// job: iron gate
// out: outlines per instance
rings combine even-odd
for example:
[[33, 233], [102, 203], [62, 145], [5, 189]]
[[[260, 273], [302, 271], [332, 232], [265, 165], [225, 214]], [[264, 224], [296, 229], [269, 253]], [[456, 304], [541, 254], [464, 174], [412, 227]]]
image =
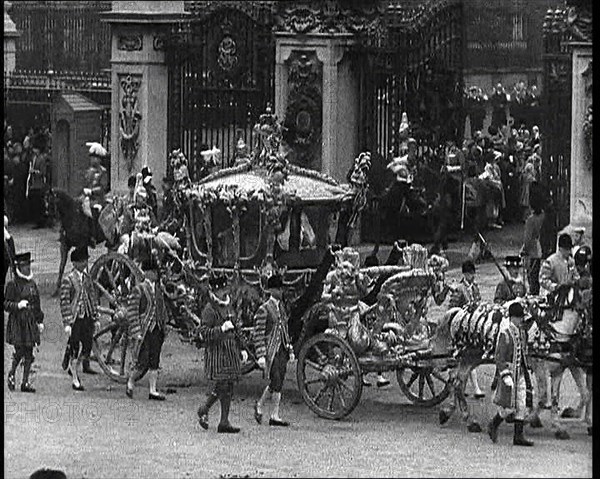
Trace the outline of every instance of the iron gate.
[[271, 17], [263, 15], [258, 19], [229, 4], [220, 8], [197, 12], [188, 23], [178, 25], [167, 44], [169, 64], [169, 151], [180, 147], [190, 162], [190, 175], [197, 180], [201, 150], [215, 146], [222, 150], [221, 167], [231, 166], [237, 141], [241, 138], [250, 147], [254, 140], [253, 127], [268, 103], [272, 104], [274, 95], [275, 44], [271, 30]]

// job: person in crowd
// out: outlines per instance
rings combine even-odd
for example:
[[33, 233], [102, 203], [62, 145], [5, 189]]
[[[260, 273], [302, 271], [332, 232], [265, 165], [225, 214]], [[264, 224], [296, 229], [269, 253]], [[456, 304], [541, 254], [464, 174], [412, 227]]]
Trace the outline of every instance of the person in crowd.
[[69, 371], [72, 378], [72, 388], [77, 391], [83, 391], [84, 387], [81, 383], [78, 372], [79, 365], [85, 360], [89, 360], [92, 347], [94, 330], [97, 326], [98, 308], [99, 302], [95, 286], [87, 270], [88, 266], [88, 255], [87, 248], [75, 248], [71, 254], [71, 260], [74, 269], [63, 279], [60, 290], [60, 306], [65, 332], [69, 337], [69, 348], [70, 356]]
[[151, 169], [147, 166], [144, 166], [141, 171], [142, 177], [142, 181], [143, 185], [146, 190], [148, 197], [148, 204], [154, 214], [155, 217], [158, 217], [158, 197], [156, 188], [152, 182], [153, 176]]
[[[476, 276], [476, 271], [475, 264], [470, 260], [463, 261], [462, 268], [463, 277], [457, 287], [452, 288], [452, 290], [449, 302], [449, 307], [467, 307], [470, 311], [474, 311], [481, 301], [481, 296], [479, 288], [475, 280]], [[478, 381], [477, 369], [473, 369], [470, 374], [470, 380], [474, 388], [474, 397], [478, 399], [486, 396], [479, 386]]]
[[572, 238], [569, 234], [563, 233], [558, 237], [558, 250], [542, 262], [539, 275], [539, 280], [542, 294], [546, 295], [554, 292], [561, 286], [567, 284], [572, 284], [579, 279], [579, 277], [571, 254], [573, 246]]
[[538, 295], [540, 291], [539, 274], [542, 256], [542, 250], [540, 240], [541, 230], [544, 223], [544, 211], [541, 205], [541, 199], [535, 195], [531, 195], [531, 204], [532, 212], [525, 222], [523, 244], [520, 254], [524, 259], [525, 269], [527, 275], [530, 294], [534, 295]]
[[492, 126], [499, 128], [506, 124], [506, 106], [508, 102], [508, 97], [506, 92], [504, 88], [501, 83], [498, 83], [494, 89], [492, 94], [490, 100], [492, 104]]
[[288, 331], [289, 318], [283, 304], [283, 278], [278, 275], [273, 275], [267, 279], [266, 290], [269, 298], [260, 306], [255, 315], [255, 348], [258, 366], [263, 370], [263, 377], [269, 381], [260, 398], [255, 404], [254, 411], [255, 420], [260, 424], [262, 422], [263, 406], [270, 395], [273, 403], [269, 422], [269, 426], [289, 426], [288, 422], [281, 419], [280, 414], [281, 395], [287, 366], [289, 360], [294, 360], [294, 354]]
[[517, 302], [513, 302], [509, 307], [508, 314], [510, 321], [501, 323], [495, 352], [496, 374], [494, 397], [494, 403], [500, 408], [488, 426], [488, 433], [492, 441], [496, 444], [498, 437], [498, 429], [503, 420], [509, 415], [514, 415], [514, 428], [513, 445], [520, 446], [533, 446], [533, 442], [524, 437], [524, 421], [528, 410], [532, 405], [532, 386], [526, 354], [527, 342], [524, 326], [524, 313], [523, 306]]
[[43, 152], [45, 147], [42, 136], [38, 135], [32, 141], [31, 149], [32, 153], [29, 165], [29, 169], [26, 194], [28, 201], [29, 209], [31, 213], [34, 224], [34, 228], [39, 229], [44, 227], [45, 223], [43, 202], [43, 194], [46, 186], [47, 164], [47, 157]]
[[495, 228], [500, 228], [503, 226], [498, 223], [500, 209], [506, 206], [498, 161], [503, 154], [497, 151], [486, 153], [486, 163], [484, 172], [478, 177], [486, 182], [488, 188], [491, 193], [489, 196], [490, 200], [487, 206], [487, 213], [489, 225]]
[[521, 256], [506, 256], [504, 265], [508, 273], [507, 278], [503, 278], [498, 284], [495, 291], [494, 300], [495, 303], [503, 304], [508, 301], [512, 301], [518, 297], [525, 297], [527, 290], [521, 271]]
[[572, 252], [573, 258], [579, 247], [586, 246], [586, 242], [584, 236], [585, 236], [586, 228], [582, 226], [575, 226], [573, 229], [572, 240], [573, 238], [573, 245]]
[[128, 192], [125, 194], [123, 199], [124, 207], [127, 207], [134, 204], [135, 193], [136, 181], [136, 176], [134, 175], [130, 175], [127, 182]]
[[201, 427], [206, 430], [209, 426], [208, 415], [212, 406], [219, 400], [221, 408], [221, 417], [217, 429], [217, 433], [240, 433], [240, 428], [232, 425], [229, 419], [230, 408], [233, 392], [233, 384], [240, 378], [242, 353], [239, 338], [235, 333], [237, 319], [231, 305], [231, 301], [226, 289], [227, 285], [227, 280], [225, 276], [214, 275], [209, 280], [208, 300], [201, 314], [201, 321], [200, 334], [205, 344], [205, 370], [207, 377], [213, 384], [212, 390], [208, 395], [206, 400], [199, 408], [197, 413]]
[[41, 309], [39, 292], [30, 269], [31, 253], [23, 253], [15, 256], [16, 269], [14, 278], [7, 283], [4, 298], [4, 310], [10, 314], [6, 328], [6, 342], [14, 347], [12, 364], [8, 374], [7, 383], [10, 391], [15, 391], [15, 374], [18, 366], [23, 360], [23, 376], [20, 388], [22, 392], [34, 393], [35, 389], [29, 382], [31, 367], [34, 361], [33, 348], [40, 343], [40, 336], [44, 328], [43, 322], [44, 314]]
[[532, 128], [531, 145], [534, 147], [539, 144], [541, 143], [541, 137], [540, 133], [539, 128], [536, 124]]
[[134, 287], [132, 293], [129, 298], [127, 311], [129, 326], [129, 333], [134, 342], [132, 358], [133, 364], [130, 370], [126, 388], [126, 396], [132, 399], [136, 379], [138, 374], [143, 371], [148, 370], [149, 400], [164, 401], [166, 396], [158, 392], [157, 387], [158, 372], [160, 364], [160, 357], [166, 333], [167, 313], [165, 302], [165, 296], [160, 276], [159, 267], [156, 260], [156, 252], [151, 252], [150, 260], [141, 264], [144, 272], [144, 281]]
[[6, 277], [9, 271], [11, 271], [12, 275], [16, 277], [16, 254], [14, 238], [13, 238], [8, 229], [8, 223], [9, 225], [8, 217], [4, 214], [4, 258], [3, 267], [4, 271], [3, 276], [2, 290], [4, 291], [4, 287], [6, 283]]
[[108, 190], [108, 174], [106, 169], [102, 164], [102, 159], [109, 154], [104, 147], [98, 143], [94, 142], [89, 142], [85, 145], [89, 147], [89, 157], [90, 165], [85, 174], [85, 180], [82, 200], [84, 213], [90, 218], [90, 222], [92, 234], [92, 246], [95, 246], [97, 235], [98, 237], [98, 218], [106, 202], [105, 197]]
[[530, 197], [531, 185], [536, 179], [536, 174], [533, 156], [530, 156], [527, 161], [522, 171], [521, 176], [520, 207], [521, 205], [521, 218], [525, 221], [530, 215]]

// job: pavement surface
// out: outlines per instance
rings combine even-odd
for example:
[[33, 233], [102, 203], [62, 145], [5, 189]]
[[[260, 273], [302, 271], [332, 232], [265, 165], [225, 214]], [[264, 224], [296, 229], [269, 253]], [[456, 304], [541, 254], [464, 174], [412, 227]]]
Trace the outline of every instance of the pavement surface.
[[[539, 429], [526, 428], [526, 433], [536, 443], [533, 448], [512, 447], [512, 426], [501, 425], [498, 444], [492, 444], [486, 433], [470, 434], [457, 414], [443, 427], [438, 424], [439, 406], [424, 409], [413, 405], [402, 395], [392, 372], [385, 373], [392, 382], [386, 389], [365, 388], [359, 405], [346, 419], [331, 422], [314, 415], [302, 401], [295, 381], [295, 364], [289, 364], [283, 392], [282, 416], [293, 424], [288, 429], [255, 424], [251, 407], [265, 385], [258, 370], [243, 377], [235, 387], [231, 421], [243, 429], [239, 435], [216, 434], [219, 411], [218, 403], [210, 412], [210, 430], [204, 431], [197, 423], [196, 410], [209, 388], [203, 373], [203, 351], [180, 341], [176, 333], [169, 334], [163, 348], [158, 388], [171, 392], [164, 403], [147, 401], [147, 379], [140, 380], [133, 400], [126, 398], [124, 388], [101, 374], [83, 377], [84, 392], [72, 391], [69, 378], [60, 366], [66, 338], [62, 327], [57, 299], [44, 294], [42, 300], [46, 326], [34, 365], [36, 394], [4, 391], [5, 460], [4, 475], [10, 478], [24, 478], [40, 467], [63, 469], [69, 478], [299, 477], [592, 477], [592, 440], [581, 421], [566, 422], [572, 439], [565, 441], [555, 439], [549, 427], [549, 411], [541, 413], [546, 427]], [[32, 235], [13, 229], [19, 251], [31, 246], [39, 273], [51, 275], [50, 267], [57, 263], [57, 232], [38, 230]], [[485, 425], [495, 412], [490, 396], [493, 365], [479, 367], [479, 383], [487, 394], [483, 400], [467, 399], [480, 424]], [[512, 232], [507, 228], [503, 234], [515, 236], [503, 239], [496, 231], [489, 237], [493, 248], [500, 256], [517, 250], [521, 235], [516, 226]], [[499, 275], [492, 263], [478, 266], [478, 278], [484, 299], [491, 300]], [[562, 385], [561, 407], [576, 405], [578, 398], [571, 376], [567, 373]], [[465, 242], [452, 244], [450, 254], [453, 266], [459, 266], [468, 248]], [[4, 362], [9, 364], [13, 348], [4, 344]], [[431, 308], [430, 315], [435, 318], [443, 313], [443, 308]], [[461, 278], [455, 267], [449, 274], [450, 281]]]

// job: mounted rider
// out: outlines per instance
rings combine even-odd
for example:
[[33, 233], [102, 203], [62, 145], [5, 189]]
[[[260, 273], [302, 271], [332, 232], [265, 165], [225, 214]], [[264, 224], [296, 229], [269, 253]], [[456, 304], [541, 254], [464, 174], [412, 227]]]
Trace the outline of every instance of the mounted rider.
[[494, 297], [494, 302], [501, 304], [515, 299], [518, 297], [524, 297], [528, 292], [521, 273], [521, 266], [522, 264], [520, 256], [506, 256], [504, 265], [508, 272], [508, 276], [502, 279], [502, 281], [497, 285]]
[[93, 248], [95, 246], [98, 229], [98, 219], [100, 214], [106, 203], [106, 194], [108, 190], [108, 172], [101, 162], [109, 154], [101, 144], [94, 142], [87, 142], [85, 145], [89, 147], [89, 155], [90, 165], [86, 171], [84, 177], [85, 181], [81, 197], [83, 212], [90, 220], [92, 235], [91, 242]]
[[575, 262], [571, 255], [571, 251], [573, 246], [571, 236], [565, 233], [559, 236], [558, 243], [558, 250], [543, 261], [540, 269], [539, 278], [541, 289], [540, 294], [547, 295], [554, 292], [561, 286], [568, 284], [574, 284], [579, 278], [579, 274], [575, 266]]

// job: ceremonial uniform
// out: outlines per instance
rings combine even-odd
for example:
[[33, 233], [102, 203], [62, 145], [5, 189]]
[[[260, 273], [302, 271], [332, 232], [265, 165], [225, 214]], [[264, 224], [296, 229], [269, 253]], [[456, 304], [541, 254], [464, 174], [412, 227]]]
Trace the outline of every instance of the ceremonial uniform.
[[[165, 338], [166, 328], [167, 310], [165, 302], [165, 295], [160, 283], [160, 278], [152, 280], [147, 277], [143, 282], [135, 286], [129, 299], [127, 315], [129, 324], [129, 334], [134, 342], [134, 346], [131, 358], [132, 363], [130, 369], [126, 393], [128, 397], [132, 398], [134, 385], [137, 374], [148, 369], [149, 385], [149, 399], [162, 401], [166, 398], [156, 390], [156, 385], [160, 360], [160, 356]], [[146, 268], [150, 263], [141, 263]]]
[[560, 252], [555, 252], [542, 262], [539, 275], [539, 282], [543, 293], [547, 294], [555, 291], [560, 285], [571, 282], [575, 282], [579, 277], [572, 257], [565, 258]]
[[507, 280], [503, 279], [497, 286], [495, 291], [494, 300], [495, 303], [502, 303], [513, 300], [518, 297], [524, 297], [526, 294], [526, 288], [524, 283], [521, 277], [517, 278], [510, 278]]
[[[199, 331], [205, 346], [205, 371], [208, 379], [215, 383], [205, 402], [198, 410], [199, 423], [204, 429], [208, 429], [208, 412], [218, 399], [221, 406], [221, 418], [218, 428], [218, 432], [225, 433], [239, 433], [239, 428], [232, 426], [229, 421], [229, 413], [233, 391], [233, 383], [238, 380], [241, 374], [241, 351], [239, 341], [234, 331], [236, 319], [230, 304], [230, 299], [222, 300], [209, 291], [209, 301], [201, 312], [201, 326]], [[224, 288], [227, 283], [225, 277], [213, 277], [209, 282], [214, 289]]]
[[288, 316], [284, 309], [282, 302], [271, 296], [267, 301], [260, 306], [255, 315], [255, 351], [257, 357], [265, 357], [266, 361], [266, 365], [263, 374], [264, 378], [269, 379], [269, 388], [271, 392], [281, 392], [285, 376], [289, 353], [292, 349], [288, 331]]
[[[44, 314], [41, 310], [39, 292], [36, 284], [31, 275], [25, 276], [17, 272], [13, 280], [7, 282], [4, 298], [4, 310], [10, 314], [6, 328], [6, 342], [14, 347], [13, 361], [8, 376], [8, 386], [10, 390], [14, 390], [16, 368], [17, 368], [22, 359], [24, 368], [21, 388], [22, 392], [35, 392], [29, 383], [30, 368], [34, 360], [33, 351], [34, 346], [40, 344], [40, 327], [43, 323]], [[30, 259], [29, 254], [17, 256], [17, 263], [23, 261], [29, 263]]]
[[[87, 249], [75, 249], [70, 256], [75, 268], [63, 279], [60, 290], [60, 304], [65, 330], [70, 335], [63, 360], [63, 368], [67, 369], [70, 365], [69, 373], [73, 376], [73, 389], [80, 391], [84, 389], [80, 383], [77, 372], [78, 364], [82, 361], [84, 372], [96, 373], [89, 368], [89, 357], [91, 352], [94, 332], [94, 323], [97, 317], [97, 309], [99, 302], [95, 286], [86, 270], [88, 257]], [[79, 354], [81, 344], [81, 356]]]
[[513, 445], [532, 446], [533, 442], [526, 439], [523, 435], [523, 427], [528, 408], [532, 408], [532, 387], [526, 355], [527, 339], [522, 323], [524, 316], [524, 311], [521, 304], [515, 302], [510, 305], [508, 312], [510, 320], [501, 323], [495, 351], [496, 372], [494, 381], [495, 387], [493, 402], [499, 406], [499, 410], [488, 426], [488, 433], [493, 442], [497, 442], [497, 430], [502, 421], [509, 415], [514, 415], [514, 432]]

